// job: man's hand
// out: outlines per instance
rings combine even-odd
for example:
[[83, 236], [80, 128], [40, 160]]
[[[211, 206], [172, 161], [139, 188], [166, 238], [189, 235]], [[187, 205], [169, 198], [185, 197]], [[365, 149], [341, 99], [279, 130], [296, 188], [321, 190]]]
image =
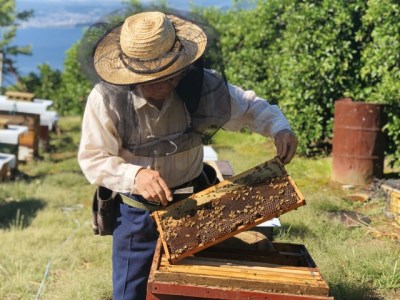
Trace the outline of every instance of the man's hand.
[[287, 164], [291, 161], [295, 154], [298, 142], [296, 137], [293, 132], [287, 129], [284, 129], [280, 131], [275, 135], [275, 144], [277, 151], [277, 155], [280, 159], [283, 164]]
[[164, 206], [168, 205], [168, 201], [172, 201], [173, 199], [172, 193], [158, 171], [156, 171], [149, 169], [140, 169], [137, 174], [135, 181], [136, 189], [140, 195], [142, 195], [147, 201], [161, 204]]

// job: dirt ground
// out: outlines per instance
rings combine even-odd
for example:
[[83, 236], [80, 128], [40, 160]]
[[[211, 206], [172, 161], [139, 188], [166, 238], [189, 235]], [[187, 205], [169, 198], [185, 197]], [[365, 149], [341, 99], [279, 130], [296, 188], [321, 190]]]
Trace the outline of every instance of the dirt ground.
[[370, 234], [376, 238], [388, 238], [394, 240], [400, 241], [400, 208], [394, 210], [391, 202], [396, 201], [396, 206], [400, 205], [397, 200], [392, 197], [392, 193], [396, 193], [396, 195], [400, 195], [400, 179], [389, 179], [387, 180], [376, 180], [368, 186], [360, 187], [342, 187], [348, 190], [346, 198], [351, 201], [364, 203], [363, 204], [351, 211], [338, 211], [331, 214], [330, 218], [336, 218], [343, 223], [350, 227], [357, 227], [364, 226]]

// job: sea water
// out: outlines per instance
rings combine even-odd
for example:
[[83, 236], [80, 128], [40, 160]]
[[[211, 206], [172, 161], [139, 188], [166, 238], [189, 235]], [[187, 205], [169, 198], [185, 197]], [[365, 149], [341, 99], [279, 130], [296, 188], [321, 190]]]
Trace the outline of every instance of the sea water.
[[[54, 71], [54, 69], [62, 71], [64, 67], [64, 63], [66, 56], [66, 52], [76, 43], [80, 40], [86, 27], [80, 26], [78, 27], [38, 27], [18, 28], [16, 37], [10, 46], [20, 46], [18, 47], [30, 46], [32, 51], [32, 55], [19, 55], [13, 58], [15, 63], [14, 65], [21, 76], [25, 76], [31, 73], [39, 74], [38, 66], [47, 63]], [[11, 75], [4, 74], [3, 81], [3, 86], [7, 86], [15, 84], [16, 78]]]
[[[72, 24], [87, 24], [88, 19], [98, 18], [106, 13], [120, 7], [117, 0], [99, 2], [97, 6], [95, 0], [60, 2], [56, 1], [53, 3], [48, 1], [38, 0], [34, 2], [18, 0], [17, 5], [20, 10], [26, 10], [33, 9], [35, 12], [35, 17], [22, 27], [17, 30], [17, 36], [10, 46], [26, 46], [30, 45], [32, 48], [32, 55], [19, 55], [13, 58], [20, 75], [25, 76], [32, 72], [38, 74], [39, 72], [38, 66], [42, 64], [47, 63], [52, 69], [63, 70], [67, 50], [80, 40], [87, 25], [82, 25], [60, 26], [60, 21], [67, 21]], [[192, 2], [198, 6], [212, 6], [222, 9], [226, 9], [232, 4], [230, 0], [196, 0]], [[169, 0], [168, 4], [175, 8], [187, 10], [189, 9], [191, 1], [185, 0]], [[15, 78], [8, 76], [4, 76], [2, 85], [6, 86], [15, 83]], [[248, 2], [245, 0], [241, 2]], [[149, 1], [142, 1], [145, 3]]]
[[26, 46], [30, 45], [32, 50], [32, 55], [29, 56], [23, 55], [18, 56], [16, 65], [21, 74], [25, 74], [38, 71], [37, 66], [40, 64], [47, 63], [54, 69], [62, 70], [64, 61], [66, 56], [66, 51], [72, 47], [76, 43], [80, 40], [84, 32], [85, 27], [44, 27], [40, 28], [26, 28], [18, 29], [16, 39], [16, 44], [19, 46]]

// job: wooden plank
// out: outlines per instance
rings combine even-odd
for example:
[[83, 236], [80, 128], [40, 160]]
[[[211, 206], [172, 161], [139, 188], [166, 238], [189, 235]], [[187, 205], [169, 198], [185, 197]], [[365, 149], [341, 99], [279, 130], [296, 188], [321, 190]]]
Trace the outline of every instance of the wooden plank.
[[305, 294], [319, 296], [327, 296], [328, 289], [322, 282], [318, 285], [312, 282], [302, 282], [286, 281], [282, 279], [272, 280], [252, 280], [241, 277], [225, 277], [201, 275], [197, 274], [171, 273], [164, 272], [160, 273], [155, 272], [155, 279], [157, 283], [165, 282], [177, 284], [177, 289], [180, 284], [188, 284], [198, 286], [228, 288], [234, 288], [239, 291], [249, 290], [264, 291], [273, 291], [278, 293], [301, 294]]
[[149, 275], [147, 289], [147, 294], [150, 295], [151, 293], [150, 289], [151, 289], [152, 284], [156, 283], [155, 282], [154, 275], [155, 273], [159, 268], [161, 260], [162, 250], [162, 244], [161, 239], [158, 239], [155, 250], [153, 258], [152, 264]]
[[40, 115], [38, 114], [19, 112], [0, 111], [0, 119], [4, 120], [5, 121], [10, 125], [21, 125], [26, 126], [30, 129], [37, 129], [37, 133], [39, 133], [40, 123]]
[[193, 275], [226, 278], [228, 279], [233, 278], [241, 278], [244, 280], [253, 280], [273, 282], [279, 282], [303, 284], [309, 284], [318, 285], [322, 280], [321, 276], [315, 270], [314, 272], [310, 271], [307, 273], [300, 273], [288, 272], [291, 270], [256, 267], [246, 267], [235, 265], [231, 266], [225, 265], [216, 266], [206, 265], [169, 265], [161, 264], [158, 272], [174, 273], [195, 274]]
[[[284, 266], [276, 264], [267, 263], [251, 261], [241, 260], [240, 261], [231, 259], [218, 259], [214, 258], [198, 257], [192, 256], [185, 258], [184, 265], [186, 267], [190, 267], [194, 266], [199, 267], [204, 267], [208, 266], [217, 268], [223, 270], [224, 267], [229, 269], [236, 268], [240, 269], [241, 268], [250, 269], [255, 272], [258, 270], [263, 271], [267, 270], [274, 273], [299, 274], [309, 276], [316, 276], [314, 269], [306, 267], [298, 267]], [[163, 257], [161, 262], [160, 267], [165, 266], [172, 268], [175, 266], [179, 267], [182, 264], [169, 264], [166, 258]]]
[[223, 276], [230, 276], [230, 272], [238, 272], [244, 274], [251, 274], [251, 276], [277, 276], [284, 275], [282, 276], [298, 279], [305, 279], [320, 280], [321, 277], [316, 270], [299, 269], [299, 270], [294, 269], [282, 268], [277, 267], [275, 268], [262, 266], [263, 265], [258, 266], [255, 264], [252, 266], [245, 266], [237, 264], [218, 264], [214, 262], [207, 261], [203, 261], [202, 265], [198, 263], [192, 263], [186, 260], [184, 265], [180, 265], [176, 264], [172, 265], [161, 262], [159, 269], [161, 271], [168, 270], [168, 272], [181, 272], [187, 270], [187, 272], [196, 272], [205, 273], [208, 271], [212, 272], [216, 272], [215, 274]]
[[225, 288], [198, 286], [187, 284], [183, 284], [179, 285], [179, 289], [177, 292], [177, 286], [169, 283], [160, 282], [154, 284], [147, 296], [146, 300], [199, 300], [203, 299], [248, 300], [305, 300], [332, 300], [335, 298], [327, 296], [305, 295], [282, 293], [276, 293], [273, 291], [261, 291], [241, 290]]
[[152, 217], [154, 218], [158, 228], [158, 230], [160, 237], [159, 241], [161, 241], [163, 246], [165, 255], [169, 258], [171, 257], [171, 254], [169, 252], [169, 248], [166, 242], [166, 240], [164, 236], [164, 232], [161, 227], [160, 225], [161, 223], [159, 214], [153, 214]]
[[5, 94], [8, 99], [26, 101], [33, 101], [34, 97], [35, 99], [35, 94], [27, 92], [13, 91], [6, 91]]
[[247, 283], [243, 284], [243, 282], [251, 281], [254, 282], [259, 282], [261, 287], [267, 282], [271, 283], [296, 285], [306, 287], [310, 286], [317, 287], [321, 285], [325, 287], [324, 282], [321, 278], [303, 277], [296, 277], [296, 275], [290, 274], [286, 274], [283, 272], [279, 273], [275, 272], [265, 272], [261, 271], [253, 272], [251, 270], [239, 269], [225, 270], [209, 268], [187, 268], [184, 267], [180, 268], [168, 268], [160, 269], [160, 273], [156, 273], [155, 278], [162, 280], [163, 276], [168, 276], [169, 281], [174, 281], [178, 274], [184, 274], [188, 276], [192, 275], [210, 279], [209, 281], [211, 285], [214, 285], [214, 279], [217, 278], [222, 282], [229, 282], [234, 279], [240, 280], [243, 288], [247, 288]]

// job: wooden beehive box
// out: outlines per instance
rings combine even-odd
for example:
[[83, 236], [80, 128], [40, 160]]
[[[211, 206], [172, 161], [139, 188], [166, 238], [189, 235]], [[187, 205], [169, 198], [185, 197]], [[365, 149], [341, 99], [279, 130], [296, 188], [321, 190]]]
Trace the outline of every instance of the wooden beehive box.
[[0, 129], [7, 129], [8, 127], [8, 120], [0, 119]]
[[398, 188], [398, 185], [396, 186], [389, 184], [384, 184], [380, 187], [388, 194], [389, 198], [389, 203], [388, 208], [389, 212], [393, 217], [396, 222], [400, 225], [400, 188]]
[[164, 209], [153, 213], [164, 248], [166, 256], [171, 264], [183, 258], [198, 252], [229, 238], [243, 231], [251, 228], [265, 221], [297, 208], [305, 204], [304, 198], [284, 168], [279, 159], [275, 158], [245, 172], [233, 177]]
[[391, 212], [395, 215], [394, 217], [397, 223], [400, 225], [400, 190], [398, 190], [391, 193], [390, 206]]
[[7, 111], [0, 111], [0, 120], [6, 121], [8, 125], [23, 125], [28, 127], [28, 132], [21, 134], [19, 142], [20, 146], [26, 147], [32, 150], [32, 155], [22, 160], [28, 160], [34, 157], [38, 156], [39, 147], [40, 131], [40, 115], [36, 114], [27, 113], [19, 112], [15, 112], [11, 113]]
[[9, 167], [7, 163], [2, 163], [0, 160], [0, 182], [6, 180], [8, 178], [8, 174], [10, 170], [9, 171]]
[[273, 249], [269, 251], [247, 248], [225, 247], [224, 243], [217, 244], [205, 250], [183, 259], [176, 264], [170, 264], [163, 250], [161, 239], [159, 240], [156, 249], [147, 286], [147, 300], [216, 299], [234, 299], [238, 300], [259, 299], [285, 300], [292, 299], [304, 300], [309, 299], [334, 299], [329, 296], [329, 287], [304, 245], [284, 243], [272, 243]]

